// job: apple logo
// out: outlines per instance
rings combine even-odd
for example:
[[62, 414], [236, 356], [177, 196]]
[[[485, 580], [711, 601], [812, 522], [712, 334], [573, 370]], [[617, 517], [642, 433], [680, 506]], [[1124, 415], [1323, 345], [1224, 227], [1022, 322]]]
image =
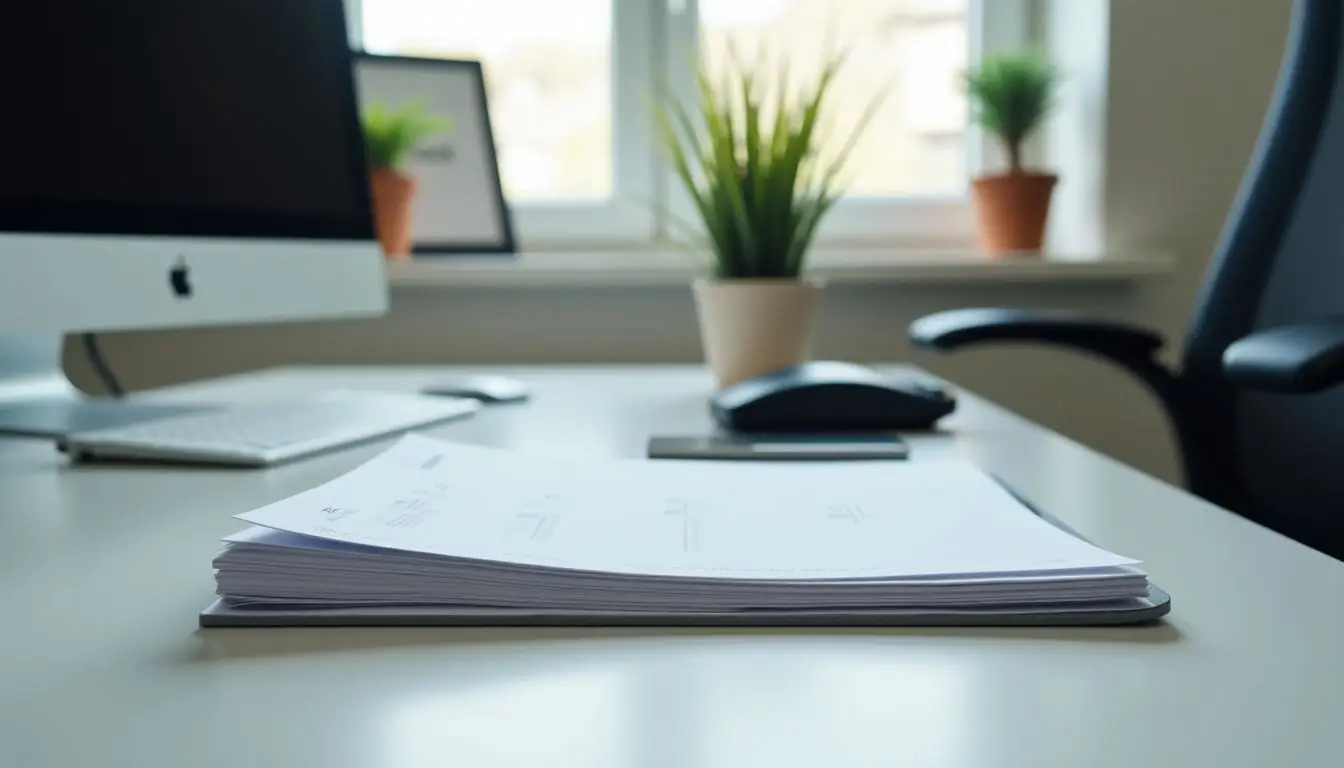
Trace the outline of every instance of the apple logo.
[[192, 287], [190, 281], [189, 269], [184, 258], [180, 256], [176, 263], [169, 272], [169, 284], [175, 296], [180, 299], [189, 298], [192, 294]]

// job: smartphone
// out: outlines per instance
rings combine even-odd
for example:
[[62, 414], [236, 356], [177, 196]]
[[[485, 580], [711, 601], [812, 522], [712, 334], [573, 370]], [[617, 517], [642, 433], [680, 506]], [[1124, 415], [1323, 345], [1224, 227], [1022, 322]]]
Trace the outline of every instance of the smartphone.
[[701, 436], [654, 436], [649, 439], [647, 453], [650, 459], [664, 459], [812, 461], [833, 460], [903, 460], [909, 457], [909, 446], [901, 437], [891, 435], [751, 435], [724, 434]]

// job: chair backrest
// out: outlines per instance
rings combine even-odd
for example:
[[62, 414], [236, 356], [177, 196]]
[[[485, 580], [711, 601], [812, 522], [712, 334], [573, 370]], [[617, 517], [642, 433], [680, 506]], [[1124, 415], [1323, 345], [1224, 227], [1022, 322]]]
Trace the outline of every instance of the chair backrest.
[[1344, 556], [1344, 389], [1308, 396], [1275, 396], [1238, 392], [1222, 372], [1222, 355], [1228, 345], [1256, 329], [1344, 314], [1344, 76], [1344, 0], [1298, 0], [1284, 65], [1261, 140], [1209, 270], [1187, 340], [1181, 378], [1204, 406], [1204, 417], [1212, 429], [1226, 481], [1218, 499], [1266, 525], [1313, 546]]

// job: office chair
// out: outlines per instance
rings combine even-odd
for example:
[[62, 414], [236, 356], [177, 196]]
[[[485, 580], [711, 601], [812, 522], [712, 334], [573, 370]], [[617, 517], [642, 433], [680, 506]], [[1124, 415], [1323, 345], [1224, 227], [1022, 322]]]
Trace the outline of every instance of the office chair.
[[1156, 357], [1164, 341], [1157, 333], [1134, 326], [1051, 311], [992, 309], [953, 310], [924, 317], [910, 325], [909, 338], [918, 346], [942, 352], [990, 342], [1035, 342], [1067, 348], [1107, 360], [1137, 377], [1157, 397], [1173, 425], [1189, 491], [1335, 557], [1344, 558], [1344, 385], [1344, 343], [1344, 78], [1339, 77], [1344, 64], [1344, 0], [1296, 0], [1286, 54], [1259, 142], [1205, 277], [1178, 369], [1166, 366]]

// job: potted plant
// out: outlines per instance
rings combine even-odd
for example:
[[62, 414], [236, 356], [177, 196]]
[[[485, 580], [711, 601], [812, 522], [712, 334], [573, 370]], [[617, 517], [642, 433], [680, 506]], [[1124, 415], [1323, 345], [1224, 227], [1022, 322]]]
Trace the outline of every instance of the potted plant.
[[385, 255], [389, 260], [409, 258], [411, 250], [412, 213], [418, 185], [416, 178], [404, 170], [405, 159], [427, 138], [441, 133], [452, 127], [449, 120], [429, 114], [423, 103], [412, 103], [393, 110], [381, 104], [371, 105], [361, 116], [370, 171], [371, 193], [378, 236]]
[[[697, 99], [692, 108], [666, 98], [655, 110], [659, 141], [681, 187], [689, 194], [695, 223], [670, 216], [664, 218], [692, 237], [694, 251], [708, 256], [709, 273], [695, 280], [693, 290], [704, 354], [719, 387], [804, 362], [811, 357], [814, 323], [823, 282], [805, 274], [811, 246], [820, 225], [841, 194], [840, 174], [857, 138], [877, 108], [876, 98], [847, 139], [822, 148], [823, 119], [827, 98], [845, 57], [829, 58], [816, 81], [793, 94], [781, 87], [767, 88], [762, 75], [737, 63], [716, 88], [702, 64], [696, 67]], [[781, 64], [772, 84], [788, 84], [786, 65]]]
[[1023, 149], [1025, 142], [1043, 122], [1053, 107], [1058, 77], [1055, 68], [1041, 55], [1020, 52], [990, 56], [978, 69], [967, 73], [965, 80], [975, 117], [982, 127], [1000, 141], [1009, 166], [1006, 173], [982, 175], [973, 180], [974, 197], [979, 217], [982, 247], [991, 254], [1034, 253], [1042, 250], [1054, 190], [1058, 182], [1057, 174], [1029, 170], [1024, 166]]

